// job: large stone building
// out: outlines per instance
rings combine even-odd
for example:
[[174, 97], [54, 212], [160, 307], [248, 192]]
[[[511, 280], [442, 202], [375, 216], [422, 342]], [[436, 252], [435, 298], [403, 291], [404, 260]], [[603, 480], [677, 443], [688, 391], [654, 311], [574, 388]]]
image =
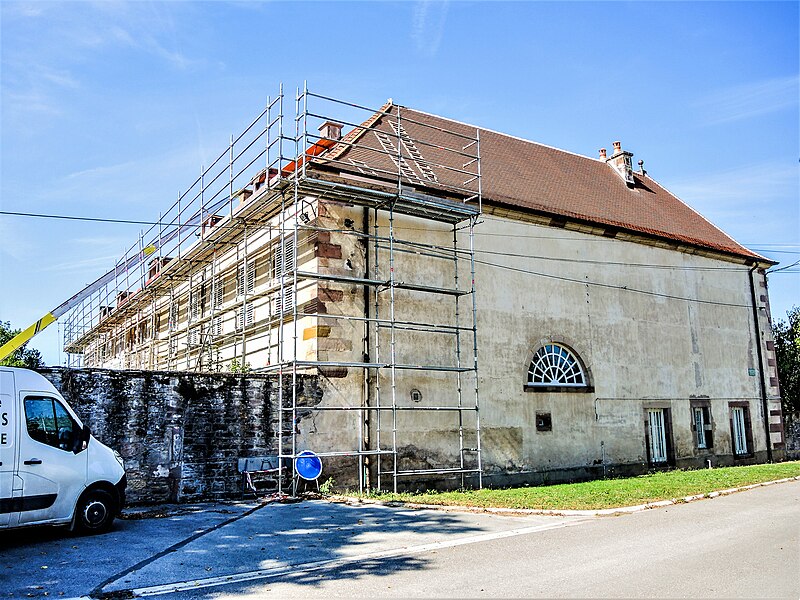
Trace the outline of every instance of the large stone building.
[[[553, 480], [642, 471], [652, 468], [736, 464], [782, 457], [782, 424], [765, 274], [772, 262], [746, 249], [654, 181], [618, 142], [594, 159], [388, 103], [358, 118], [360, 107], [304, 92], [299, 95], [297, 114], [285, 119], [281, 94], [116, 265], [114, 279], [75, 310], [67, 323], [66, 349], [86, 366], [130, 369], [213, 371], [242, 370], [273, 373], [285, 399], [278, 419], [279, 454], [287, 462], [306, 448], [319, 453], [342, 482], [385, 487], [432, 479], [450, 484]], [[319, 393], [313, 402], [296, 390], [299, 375], [319, 376]]]

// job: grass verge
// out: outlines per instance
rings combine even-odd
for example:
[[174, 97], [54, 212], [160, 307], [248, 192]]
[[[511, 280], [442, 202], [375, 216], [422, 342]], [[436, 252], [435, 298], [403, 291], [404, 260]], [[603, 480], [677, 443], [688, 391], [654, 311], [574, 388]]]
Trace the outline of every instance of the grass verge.
[[800, 476], [800, 461], [782, 463], [695, 470], [681, 470], [661, 472], [630, 478], [610, 479], [568, 484], [501, 489], [468, 490], [453, 492], [389, 493], [372, 493], [363, 497], [382, 500], [425, 504], [495, 508], [562, 510], [585, 510], [626, 507], [664, 500], [675, 499], [791, 477]]

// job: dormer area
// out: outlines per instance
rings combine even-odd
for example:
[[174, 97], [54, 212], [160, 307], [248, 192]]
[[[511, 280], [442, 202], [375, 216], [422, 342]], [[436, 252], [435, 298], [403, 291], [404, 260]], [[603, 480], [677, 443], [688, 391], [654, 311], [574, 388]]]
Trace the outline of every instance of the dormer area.
[[600, 149], [599, 154], [599, 159], [605, 161], [625, 182], [629, 187], [633, 187], [635, 183], [633, 176], [632, 160], [633, 154], [630, 152], [621, 150], [621, 141], [615, 141], [613, 144], [613, 152], [611, 156], [607, 157], [605, 148]]

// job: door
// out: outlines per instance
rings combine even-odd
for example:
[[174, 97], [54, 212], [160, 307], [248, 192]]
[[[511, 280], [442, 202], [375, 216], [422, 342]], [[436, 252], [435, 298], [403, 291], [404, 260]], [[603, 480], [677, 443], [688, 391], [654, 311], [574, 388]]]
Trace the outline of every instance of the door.
[[80, 427], [58, 398], [46, 394], [21, 392], [21, 423], [18, 441], [19, 447], [19, 459], [18, 474], [22, 481], [22, 496], [19, 519], [19, 524], [46, 521], [64, 521], [70, 518], [77, 498], [85, 485], [88, 453], [84, 450], [75, 455], [74, 450], [80, 439]]
[[6, 371], [0, 371], [0, 526], [8, 525], [12, 516], [13, 507], [12, 496], [14, 471], [16, 427], [14, 405], [14, 380], [13, 373]]
[[647, 409], [648, 419], [648, 428], [650, 448], [650, 457], [652, 463], [663, 463], [667, 462], [667, 456], [666, 437], [664, 413], [664, 409]]

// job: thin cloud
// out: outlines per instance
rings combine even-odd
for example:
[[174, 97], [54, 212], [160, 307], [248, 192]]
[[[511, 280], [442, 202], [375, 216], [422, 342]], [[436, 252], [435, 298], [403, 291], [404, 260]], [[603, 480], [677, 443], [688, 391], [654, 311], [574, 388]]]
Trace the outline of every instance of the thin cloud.
[[107, 271], [113, 268], [115, 263], [123, 252], [116, 254], [111, 254], [79, 260], [73, 260], [56, 264], [49, 264], [39, 269], [39, 272], [54, 272], [78, 274], [87, 274], [96, 273], [103, 270]]
[[413, 11], [411, 37], [418, 52], [428, 57], [432, 57], [436, 55], [443, 36], [449, 3], [429, 0], [424, 0], [415, 4]]
[[745, 203], [749, 205], [758, 202], [766, 202], [776, 199], [797, 196], [798, 182], [798, 168], [794, 165], [783, 165], [768, 163], [764, 163], [709, 173], [703, 173], [691, 178], [673, 183], [670, 187], [678, 196], [691, 204], [701, 202], [706, 205], [713, 204], [723, 207]]
[[790, 108], [797, 105], [800, 91], [800, 77], [796, 75], [752, 82], [718, 91], [700, 100], [697, 105], [706, 109], [710, 112], [708, 124], [718, 124], [747, 119]]
[[737, 240], [746, 239], [755, 241], [751, 244], [756, 247], [765, 242], [794, 242], [800, 230], [800, 202], [798, 198], [798, 168], [794, 165], [761, 163], [749, 166], [703, 174], [670, 184], [670, 189], [691, 206]]

